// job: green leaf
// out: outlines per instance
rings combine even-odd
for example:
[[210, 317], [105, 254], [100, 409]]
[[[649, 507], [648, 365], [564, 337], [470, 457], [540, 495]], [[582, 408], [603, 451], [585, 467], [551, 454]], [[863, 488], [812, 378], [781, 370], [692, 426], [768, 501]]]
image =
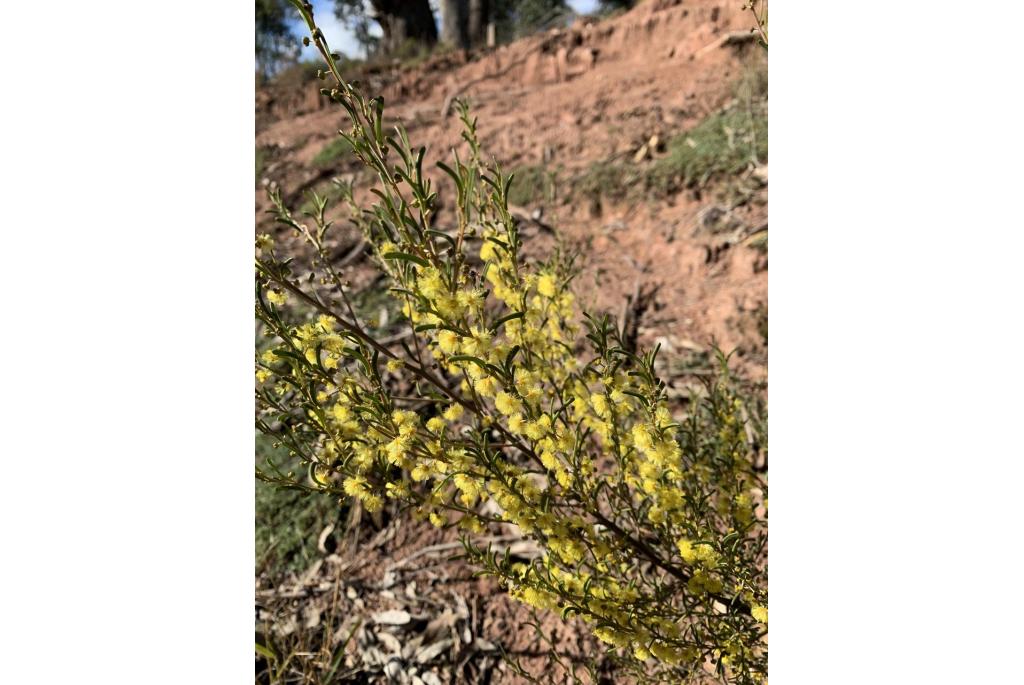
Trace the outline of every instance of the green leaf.
[[514, 359], [516, 355], [521, 349], [520, 345], [515, 345], [510, 351], [506, 357], [504, 361], [504, 365], [507, 371], [511, 374], [511, 364]]
[[259, 643], [255, 643], [255, 651], [266, 658], [271, 661], [277, 661], [277, 656], [272, 650], [265, 646]]
[[430, 264], [425, 260], [417, 256], [401, 252], [391, 252], [383, 255], [383, 259], [408, 261], [427, 268]]
[[443, 239], [449, 243], [453, 249], [456, 247], [456, 242], [451, 236], [446, 233], [432, 229], [428, 229], [426, 234], [433, 236]]
[[462, 192], [462, 179], [453, 169], [443, 162], [438, 161], [436, 165], [440, 168], [453, 178], [459, 189], [460, 193]]
[[475, 363], [482, 368], [486, 370], [494, 376], [501, 377], [502, 375], [499, 369], [488, 363], [476, 357], [468, 355], [456, 355], [449, 357], [449, 361], [462, 362], [467, 361]]
[[514, 313], [504, 316], [495, 321], [491, 326], [491, 331], [497, 331], [498, 327], [507, 322], [511, 320], [524, 318], [525, 314], [524, 312], [514, 312]]

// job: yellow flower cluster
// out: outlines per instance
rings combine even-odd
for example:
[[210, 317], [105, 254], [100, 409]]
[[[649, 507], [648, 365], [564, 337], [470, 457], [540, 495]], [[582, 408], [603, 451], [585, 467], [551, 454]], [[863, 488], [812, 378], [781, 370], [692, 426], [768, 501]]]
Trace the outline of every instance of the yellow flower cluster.
[[[499, 174], [492, 191], [460, 187], [456, 237], [432, 229], [430, 192], [401, 149], [409, 191], [399, 187], [389, 166], [378, 169], [383, 186], [374, 219], [361, 222], [416, 338], [403, 352], [368, 340], [359, 322], [322, 314], [298, 324], [279, 325], [283, 312], [269, 307], [263, 320], [277, 335], [276, 346], [258, 359], [257, 376], [271, 415], [282, 416], [291, 401], [305, 429], [302, 456], [318, 465], [313, 472], [316, 485], [332, 492], [337, 487], [370, 511], [381, 510], [386, 499], [399, 500], [432, 525], [483, 534], [493, 524], [510, 524], [539, 543], [543, 553], [531, 564], [501, 565], [481, 553], [477, 562], [506, 581], [514, 598], [538, 609], [571, 612], [590, 623], [598, 639], [637, 658], [674, 665], [699, 663], [712, 649], [694, 642], [712, 634], [723, 661], [739, 672], [761, 657], [751, 643], [767, 620], [766, 595], [749, 558], [739, 572], [735, 551], [756, 547], [733, 544], [756, 527], [757, 504], [765, 491], [746, 461], [748, 441], [740, 404], [718, 400], [709, 410], [716, 432], [685, 442], [654, 374], [653, 356], [644, 359], [623, 350], [609, 327], [591, 319], [588, 351], [583, 352], [569, 262], [558, 257], [533, 267], [520, 258], [517, 229], [507, 210]], [[724, 622], [711, 607], [725, 592], [725, 584], [749, 609], [745, 636], [738, 636], [737, 622]], [[359, 125], [360, 156], [373, 167], [383, 156], [369, 126]], [[478, 237], [481, 267], [470, 267], [463, 249]], [[272, 284], [263, 291], [276, 308], [286, 303], [285, 291]], [[485, 170], [478, 167], [461, 178], [482, 178]], [[271, 252], [272, 244], [261, 237], [260, 253]], [[301, 227], [308, 240], [322, 234]], [[298, 304], [284, 314], [302, 317]]]

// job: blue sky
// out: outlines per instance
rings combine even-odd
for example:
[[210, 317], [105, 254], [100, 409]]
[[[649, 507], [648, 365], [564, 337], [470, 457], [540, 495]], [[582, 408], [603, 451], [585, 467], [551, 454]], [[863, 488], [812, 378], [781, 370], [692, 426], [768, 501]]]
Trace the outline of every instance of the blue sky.
[[[353, 33], [335, 17], [333, 10], [333, 0], [311, 0], [314, 7], [314, 15], [332, 50], [339, 51], [348, 56], [364, 56], [361, 48], [354, 38]], [[592, 12], [597, 8], [598, 0], [567, 0], [567, 4], [577, 13], [584, 14]], [[311, 46], [303, 49], [302, 55], [303, 59], [311, 59], [317, 56], [316, 49]], [[296, 25], [296, 30], [299, 35], [305, 35], [304, 26]], [[380, 31], [376, 24], [372, 24], [375, 31]]]

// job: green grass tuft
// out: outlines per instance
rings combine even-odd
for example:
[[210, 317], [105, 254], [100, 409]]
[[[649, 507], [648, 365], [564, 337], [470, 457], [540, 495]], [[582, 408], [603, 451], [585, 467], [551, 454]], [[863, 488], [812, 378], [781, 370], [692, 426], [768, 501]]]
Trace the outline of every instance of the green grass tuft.
[[514, 178], [508, 196], [510, 205], [527, 206], [543, 202], [553, 202], [557, 194], [557, 184], [558, 172], [543, 165], [534, 165], [517, 168], [514, 172]]
[[[300, 572], [306, 569], [320, 556], [317, 547], [318, 534], [330, 523], [339, 524], [344, 511], [334, 499], [323, 494], [284, 489], [257, 479], [255, 500], [256, 568], [274, 577], [290, 572]], [[266, 469], [268, 457], [280, 466], [302, 470], [297, 460], [288, 460], [286, 450], [274, 448], [271, 440], [263, 434], [256, 434], [256, 461]]]
[[339, 137], [334, 139], [322, 148], [312, 160], [314, 165], [321, 168], [331, 167], [351, 153], [351, 148], [348, 142]]

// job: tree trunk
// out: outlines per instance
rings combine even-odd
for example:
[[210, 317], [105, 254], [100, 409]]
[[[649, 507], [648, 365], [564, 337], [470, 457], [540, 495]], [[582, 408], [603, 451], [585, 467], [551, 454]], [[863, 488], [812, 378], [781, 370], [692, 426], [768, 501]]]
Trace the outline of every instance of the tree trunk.
[[465, 49], [469, 47], [468, 22], [468, 13], [467, 0], [441, 0], [441, 41], [450, 46], [460, 49]]
[[470, 45], [475, 48], [479, 47], [487, 43], [487, 26], [490, 19], [490, 15], [489, 0], [469, 0], [468, 5], [468, 36]]
[[418, 47], [429, 48], [437, 43], [437, 29], [428, 0], [370, 0], [375, 14], [374, 18], [381, 27], [383, 34], [380, 47], [385, 54], [396, 54], [408, 49], [410, 45]]

